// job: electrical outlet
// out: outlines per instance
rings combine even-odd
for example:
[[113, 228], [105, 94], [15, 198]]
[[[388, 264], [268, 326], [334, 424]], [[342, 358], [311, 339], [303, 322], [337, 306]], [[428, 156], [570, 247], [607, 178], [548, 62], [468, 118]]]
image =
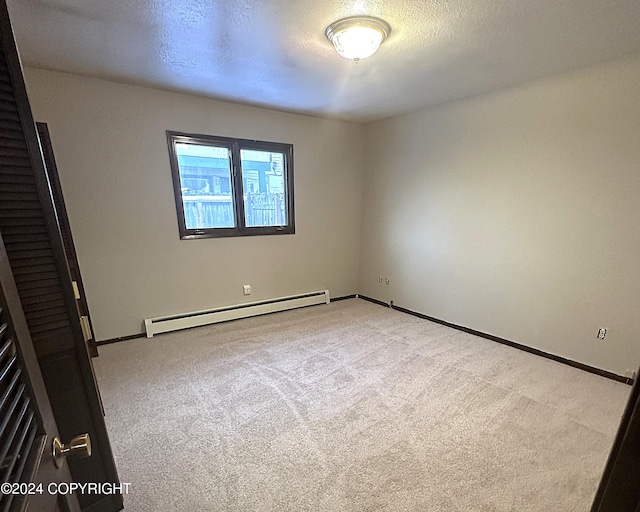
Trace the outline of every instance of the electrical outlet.
[[243, 292], [245, 296], [251, 294], [251, 285], [243, 285]]
[[385, 278], [385, 284], [388, 285], [390, 284], [390, 280], [387, 276], [387, 278]]
[[605, 328], [600, 328], [598, 331], [597, 338], [601, 340], [604, 340], [607, 332], [607, 329]]
[[383, 276], [379, 276], [379, 284], [382, 284], [383, 282]]

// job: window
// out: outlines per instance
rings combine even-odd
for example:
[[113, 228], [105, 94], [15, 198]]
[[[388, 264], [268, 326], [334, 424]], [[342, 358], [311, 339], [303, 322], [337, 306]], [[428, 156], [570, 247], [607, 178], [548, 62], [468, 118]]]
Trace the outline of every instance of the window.
[[288, 144], [179, 133], [168, 131], [167, 135], [180, 234], [181, 239], [279, 234], [294, 234], [293, 181], [293, 146]]

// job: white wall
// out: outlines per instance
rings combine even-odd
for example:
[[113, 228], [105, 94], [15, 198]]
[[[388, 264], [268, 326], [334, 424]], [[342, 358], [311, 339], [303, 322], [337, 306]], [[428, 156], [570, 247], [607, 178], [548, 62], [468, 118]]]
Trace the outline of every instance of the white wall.
[[[327, 288], [334, 297], [356, 293], [361, 205], [363, 126], [260, 109], [169, 92], [28, 68], [25, 78], [35, 119], [48, 123], [97, 340], [103, 340], [141, 332], [143, 318], [185, 312]], [[289, 235], [180, 241], [179, 237], [165, 131], [170, 130], [290, 143], [294, 144], [294, 167], [296, 235]], [[247, 298], [242, 295], [242, 284], [252, 284], [253, 294]]]
[[[359, 293], [527, 345], [620, 374], [640, 365], [640, 93], [640, 58], [636, 57], [373, 124], [367, 127], [361, 259]], [[609, 328], [605, 342], [595, 339], [599, 327]], [[379, 275], [390, 277], [391, 285], [378, 285]]]

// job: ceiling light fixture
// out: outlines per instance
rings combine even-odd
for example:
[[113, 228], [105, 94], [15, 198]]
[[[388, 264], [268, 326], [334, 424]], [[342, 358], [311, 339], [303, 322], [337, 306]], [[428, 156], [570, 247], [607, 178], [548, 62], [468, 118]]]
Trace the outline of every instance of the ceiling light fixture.
[[386, 22], [378, 18], [366, 16], [354, 16], [341, 19], [333, 23], [326, 28], [325, 35], [334, 46], [339, 55], [347, 59], [351, 59], [357, 62], [362, 59], [372, 56], [378, 49], [381, 43], [387, 38], [391, 31], [390, 25]]

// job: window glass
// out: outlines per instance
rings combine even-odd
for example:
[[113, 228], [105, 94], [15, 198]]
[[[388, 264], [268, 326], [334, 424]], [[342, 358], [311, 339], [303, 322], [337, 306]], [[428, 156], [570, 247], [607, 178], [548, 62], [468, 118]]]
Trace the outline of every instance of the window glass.
[[231, 178], [231, 161], [229, 148], [205, 145], [176, 143], [176, 151], [180, 175], [180, 181], [186, 228], [191, 229], [222, 228], [235, 227], [235, 220]]
[[282, 226], [287, 225], [285, 170], [285, 154], [278, 152], [248, 150], [244, 149], [240, 151], [243, 181], [243, 195], [246, 227], [271, 226]]

